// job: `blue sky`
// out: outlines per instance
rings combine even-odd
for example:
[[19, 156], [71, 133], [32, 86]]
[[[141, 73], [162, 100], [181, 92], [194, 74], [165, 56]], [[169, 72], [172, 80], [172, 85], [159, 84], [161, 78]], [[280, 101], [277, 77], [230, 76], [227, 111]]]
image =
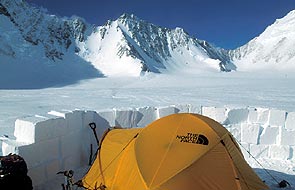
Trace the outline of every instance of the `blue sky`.
[[231, 49], [241, 46], [264, 31], [267, 26], [273, 23], [276, 19], [284, 16], [290, 11], [295, 9], [295, 0], [26, 0], [26, 1], [45, 8], [52, 14], [63, 16], [68, 16], [77, 15], [84, 18], [88, 22], [97, 25], [102, 25], [109, 19], [115, 20], [124, 13], [134, 14], [139, 18], [160, 26], [170, 28], [181, 27], [192, 36], [212, 43], [219, 47]]

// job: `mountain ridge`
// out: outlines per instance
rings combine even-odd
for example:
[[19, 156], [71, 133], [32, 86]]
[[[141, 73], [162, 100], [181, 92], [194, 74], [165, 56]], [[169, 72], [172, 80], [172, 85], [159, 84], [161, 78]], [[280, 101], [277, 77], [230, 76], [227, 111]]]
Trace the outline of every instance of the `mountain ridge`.
[[[140, 19], [134, 15], [125, 13], [116, 20], [109, 20], [105, 25], [97, 27], [99, 32], [92, 34], [97, 36], [95, 37], [90, 37], [92, 40], [97, 39], [97, 44], [101, 44], [105, 39], [105, 34], [113, 31], [112, 35], [122, 35], [121, 37], [117, 36], [119, 43], [124, 41], [127, 42], [118, 47], [113, 47], [113, 51], [116, 51], [121, 56], [125, 55], [130, 56], [137, 60], [138, 64], [141, 65], [142, 71], [149, 71], [159, 73], [164, 72], [171, 67], [186, 67], [186, 65], [190, 64], [194, 67], [199, 67], [215, 69], [217, 71], [231, 71], [237, 69], [230, 61], [229, 57], [223, 49], [214, 47], [209, 43], [203, 40], [199, 40], [191, 37], [184, 30], [180, 28], [171, 29], [160, 27], [146, 21]], [[92, 50], [97, 48], [96, 46], [92, 49], [90, 47], [89, 52], [84, 52], [81, 54], [98, 54], [98, 51]], [[95, 64], [95, 59], [104, 62], [95, 56], [91, 58], [86, 56], [86, 59]], [[210, 64], [203, 60], [211, 61]], [[87, 49], [85, 44], [83, 49]], [[100, 46], [100, 50], [105, 47]], [[112, 75], [112, 72], [107, 74]]]
[[[123, 36], [118, 40], [122, 47], [114, 47], [117, 54], [114, 56], [125, 57], [129, 62], [132, 57], [136, 68], [133, 75], [138, 75], [144, 72], [153, 72], [160, 73], [169, 65], [165, 63], [168, 59], [172, 62], [176, 62], [171, 54], [178, 47], [182, 47], [189, 50], [188, 43], [200, 49], [202, 60], [194, 58], [191, 62], [201, 62], [205, 59], [220, 59], [219, 66], [214, 66], [216, 70], [227, 71], [235, 70], [233, 64], [228, 67], [230, 61], [224, 54], [210, 46], [207, 55], [207, 50], [209, 43], [197, 40], [190, 37], [184, 30], [179, 28], [171, 29], [160, 27], [142, 20], [132, 14], [122, 14], [116, 21], [108, 21], [105, 26], [92, 27], [80, 18], [68, 19], [60, 18], [54, 15], [48, 15], [43, 11], [30, 5], [24, 1], [20, 0], [3, 0], [0, 5], [1, 14], [9, 18], [19, 30], [25, 40], [35, 46], [40, 45], [44, 47], [46, 57], [54, 61], [58, 60], [62, 60], [64, 54], [73, 52], [79, 55], [83, 59], [92, 63], [96, 61], [83, 56], [88, 52], [79, 52], [90, 48], [80, 46], [95, 32], [96, 28], [102, 33], [100, 41], [102, 41], [106, 32], [110, 29], [108, 25], [113, 22], [117, 23], [116, 28], [121, 30]], [[117, 75], [119, 71], [113, 73], [104, 71], [108, 64], [113, 68], [112, 63], [105, 63], [101, 69], [102, 64], [94, 64], [97, 70], [101, 71], [108, 76]], [[117, 58], [115, 67], [121, 63]], [[181, 53], [185, 50], [177, 50]], [[121, 73], [127, 72], [124, 69]], [[207, 46], [202, 45], [207, 43]], [[201, 63], [206, 65], [206, 62]], [[120, 66], [117, 69], [124, 67]]]
[[[37, 75], [40, 80], [43, 76], [37, 72], [44, 73], [47, 69], [58, 70], [61, 64], [63, 70], [56, 73], [65, 73], [63, 77], [58, 76], [58, 82], [52, 81], [52, 85], [59, 84], [66, 77], [69, 83], [74, 73], [78, 77], [74, 77], [73, 82], [88, 78], [99, 77], [136, 76], [143, 75], [147, 72], [160, 73], [172, 73], [180, 71], [195, 73], [206, 71], [220, 72], [241, 71], [252, 71], [275, 66], [277, 70], [293, 68], [295, 60], [295, 50], [287, 50], [295, 46], [295, 40], [291, 37], [295, 28], [287, 27], [290, 23], [294, 23], [295, 11], [293, 11], [270, 26], [260, 35], [243, 46], [233, 50], [228, 50], [214, 46], [209, 42], [192, 37], [182, 28], [171, 29], [159, 26], [141, 19], [134, 15], [125, 13], [115, 20], [109, 20], [102, 26], [89, 25], [84, 19], [78, 17], [62, 18], [54, 15], [50, 15], [43, 10], [37, 8], [22, 0], [2, 0], [0, 4], [0, 20], [4, 24], [0, 36], [1, 41], [0, 46], [1, 62], [5, 63], [0, 66], [3, 73], [8, 64], [15, 63], [15, 66], [32, 67], [39, 63], [40, 71], [34, 71], [26, 67], [25, 80], [31, 80], [31, 75]], [[16, 76], [12, 80], [16, 82], [21, 79], [17, 77], [17, 71], [11, 67]], [[71, 70], [76, 63], [77, 69], [73, 73], [64, 70]], [[270, 39], [276, 39], [274, 43], [265, 44], [265, 41], [273, 41]], [[270, 34], [278, 32], [274, 37]], [[53, 76], [45, 76], [50, 79]]]
[[258, 36], [249, 41], [248, 43], [234, 50], [230, 50], [229, 53], [232, 61], [236, 64], [240, 71], [253, 71], [270, 70], [285, 71], [283, 72], [295, 71], [295, 51], [293, 47], [295, 46], [295, 9], [282, 18], [276, 20], [273, 24], [269, 26]]
[[24, 1], [20, 0], [2, 0], [0, 3], [0, 20], [1, 24], [0, 31], [0, 89], [28, 89], [43, 88], [57, 86], [62, 86], [75, 83], [83, 79], [86, 79], [104, 76], [98, 70], [94, 68], [92, 64], [82, 59], [74, 53], [77, 48], [75, 45], [77, 40], [82, 36], [74, 32], [74, 27], [78, 27], [77, 23], [81, 23], [78, 18], [72, 19], [70, 23], [65, 20], [52, 15], [45, 14], [43, 10], [33, 7]]

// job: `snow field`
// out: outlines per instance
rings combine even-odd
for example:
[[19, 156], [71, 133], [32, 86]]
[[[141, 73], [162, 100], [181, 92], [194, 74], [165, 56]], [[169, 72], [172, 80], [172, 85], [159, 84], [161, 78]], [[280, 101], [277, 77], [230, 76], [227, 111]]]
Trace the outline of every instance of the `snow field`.
[[211, 117], [225, 126], [242, 145], [241, 149], [246, 159], [252, 165], [251, 157], [248, 152], [257, 159], [266, 159], [276, 161], [295, 161], [295, 156], [293, 152], [295, 148], [294, 112], [287, 112], [280, 110], [260, 108], [237, 108], [215, 107], [204, 107], [189, 105], [176, 105], [164, 107], [144, 107], [133, 109], [118, 109], [95, 111], [87, 111], [77, 110], [69, 112], [50, 111], [46, 117], [28, 117], [16, 120], [14, 134], [17, 140], [7, 140], [3, 142], [2, 151], [4, 155], [11, 153], [17, 153], [24, 157], [28, 165], [29, 171], [29, 176], [33, 179], [34, 189], [52, 189], [53, 185], [60, 185], [63, 181], [56, 173], [62, 170], [78, 170], [87, 166], [90, 153], [90, 144], [93, 144], [93, 155], [97, 147], [95, 139], [91, 129], [89, 123], [95, 122], [97, 127], [96, 129], [99, 139], [107, 128], [114, 126], [119, 126], [127, 128], [132, 127], [143, 127], [155, 120], [170, 114], [183, 112], [196, 113]]

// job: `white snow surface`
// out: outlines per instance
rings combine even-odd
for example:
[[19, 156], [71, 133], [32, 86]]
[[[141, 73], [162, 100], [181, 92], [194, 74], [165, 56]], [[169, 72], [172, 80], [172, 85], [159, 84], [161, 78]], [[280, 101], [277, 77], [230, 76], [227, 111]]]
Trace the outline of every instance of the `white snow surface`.
[[254, 71], [252, 70], [261, 71], [269, 70], [286, 71], [295, 70], [295, 52], [294, 48], [295, 42], [295, 10], [293, 10], [284, 17], [275, 21], [275, 23], [267, 27], [265, 31], [257, 37], [252, 40], [248, 43], [238, 49], [234, 50], [235, 54], [235, 58], [233, 60], [239, 71]]
[[294, 85], [295, 79], [294, 75], [282, 74], [240, 73], [242, 72], [224, 73], [207, 72], [199, 73], [180, 72], [172, 74], [150, 74], [140, 77], [99, 78], [95, 79], [85, 80], [73, 85], [62, 87], [28, 90], [0, 90], [0, 125], [1, 129], [6, 128], [11, 129], [9, 135], [11, 133], [14, 122], [17, 118], [28, 116], [41, 115], [55, 109], [55, 111], [80, 109], [85, 110], [96, 110], [118, 108], [132, 108], [148, 106], [163, 106], [181, 104], [187, 104], [223, 107], [221, 106], [238, 107], [257, 107], [274, 108], [289, 111], [295, 111], [295, 89]]
[[[161, 106], [191, 104], [197, 106], [209, 106], [238, 108], [243, 107], [250, 107], [273, 108], [290, 112], [295, 112], [295, 79], [294, 72], [295, 68], [294, 33], [295, 11], [291, 11], [286, 17], [279, 19], [259, 36], [235, 51], [234, 59], [238, 72], [225, 73], [217, 71], [220, 60], [209, 58], [204, 49], [197, 48], [181, 29], [171, 30], [168, 36], [169, 48], [173, 45], [171, 36], [177, 37], [175, 43], [186, 42], [170, 50], [171, 55], [167, 57], [165, 48], [161, 55], [154, 52], [150, 56], [140, 48], [136, 40], [127, 40], [137, 33], [129, 33], [128, 27], [115, 21], [104, 27], [109, 27], [103, 38], [99, 26], [85, 41], [75, 44], [82, 50], [77, 54], [72, 54], [74, 47], [70, 46], [69, 50], [61, 50], [64, 54], [63, 60], [50, 60], [46, 57], [44, 48], [40, 45], [33, 45], [25, 40], [19, 30], [10, 21], [7, 17], [0, 15], [0, 61], [1, 71], [0, 83], [0, 136], [7, 135], [13, 138], [13, 127], [16, 119], [31, 116], [42, 117], [48, 113], [60, 113], [77, 109], [84, 110], [96, 110], [128, 108], [135, 108], [147, 106]], [[291, 160], [282, 161], [270, 160], [260, 160], [266, 168], [273, 170], [272, 174], [281, 179], [285, 179], [291, 183], [293, 190], [295, 186], [295, 163]], [[277, 189], [271, 177], [253, 160], [249, 160], [250, 164], [255, 170], [273, 189]], [[160, 71], [163, 74], [146, 73], [140, 77], [143, 64], [142, 60], [149, 64], [150, 68]], [[100, 72], [113, 78], [94, 78], [102, 76]], [[135, 52], [137, 57], [127, 56]], [[32, 90], [19, 89], [24, 86]], [[160, 35], [164, 29], [158, 29]], [[49, 88], [58, 84], [63, 85]], [[155, 60], [160, 60], [157, 64]]]
[[[14, 121], [18, 118], [22, 118], [32, 116], [41, 117], [49, 112], [56, 112], [60, 113], [77, 109], [86, 110], [97, 110], [130, 108], [134, 108], [148, 106], [162, 106], [182, 104], [186, 104], [223, 107], [224, 106], [235, 108], [244, 107], [255, 107], [274, 108], [294, 112], [295, 108], [295, 89], [294, 85], [295, 79], [294, 75], [281, 74], [241, 73], [242, 72], [224, 73], [206, 72], [195, 74], [188, 72], [180, 72], [176, 74], [150, 74], [140, 77], [101, 78], [81, 81], [80, 83], [64, 87], [30, 90], [0, 90], [0, 135], [7, 134], [12, 138]], [[288, 181], [294, 186], [295, 164], [292, 160], [279, 161], [273, 160], [259, 160], [268, 171], [278, 179], [284, 179]], [[271, 186], [271, 189], [277, 189], [274, 181], [261, 167], [256, 161], [250, 159], [249, 163], [262, 178], [266, 180], [267, 184]], [[84, 170], [76, 175], [83, 175]]]
[[86, 47], [82, 47], [86, 51], [82, 51], [84, 55], [83, 57], [88, 61], [92, 63], [97, 69], [101, 71], [107, 76], [113, 76], [117, 77], [128, 76], [139, 76], [141, 70], [141, 66], [140, 60], [133, 58], [124, 54], [119, 57], [117, 54], [119, 47], [124, 47], [129, 48], [121, 30], [118, 30], [116, 21], [111, 24], [107, 34], [102, 37], [99, 31], [93, 33], [88, 37], [87, 41], [83, 45]]

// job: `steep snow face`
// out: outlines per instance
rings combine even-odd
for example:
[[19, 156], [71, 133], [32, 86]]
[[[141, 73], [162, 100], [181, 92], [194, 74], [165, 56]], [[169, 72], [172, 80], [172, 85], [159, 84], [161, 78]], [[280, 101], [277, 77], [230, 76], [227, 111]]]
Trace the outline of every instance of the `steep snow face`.
[[[94, 27], [89, 25], [80, 18], [75, 17], [71, 18], [60, 18], [56, 16], [47, 14], [45, 10], [36, 8], [31, 6], [23, 0], [2, 0], [0, 3], [1, 34], [0, 35], [0, 56], [1, 63], [6, 63], [0, 65], [1, 78], [7, 81], [7, 76], [15, 85], [15, 87], [20, 86], [33, 85], [38, 81], [46, 86], [51, 86], [55, 84], [54, 79], [64, 81], [63, 75], [69, 80], [74, 77], [76, 77], [73, 82], [79, 79], [96, 77], [104, 75], [112, 77], [119, 76], [139, 76], [147, 72], [163, 73], [168, 72], [190, 71], [191, 72], [206, 70], [221, 71], [231, 71], [237, 68], [232, 64], [226, 51], [215, 47], [204, 41], [192, 38], [182, 28], [171, 29], [163, 28], [152, 24], [142, 20], [133, 15], [124, 14], [115, 21], [108, 21], [104, 26]], [[9, 88], [7, 82], [0, 82], [0, 88]], [[8, 77], [6, 73], [12, 73], [12, 77]], [[51, 78], [48, 85], [45, 81]], [[55, 73], [51, 76], [48, 73]], [[72, 67], [76, 64], [76, 68]], [[20, 84], [16, 83], [20, 80]]]
[[[31, 84], [39, 78], [44, 79], [43, 75], [47, 73], [46, 79], [51, 78], [49, 87], [55, 83], [54, 78], [64, 79], [58, 76], [66, 75], [67, 81], [76, 76], [75, 80], [96, 77], [104, 75], [112, 77], [117, 76], [140, 76], [146, 72], [165, 73], [191, 72], [196, 73], [207, 71], [226, 71], [239, 70], [243, 71], [260, 70], [295, 70], [295, 41], [294, 37], [295, 29], [295, 11], [290, 12], [285, 18], [279, 19], [259, 36], [240, 48], [230, 51], [214, 47], [209, 42], [190, 37], [182, 28], [170, 29], [160, 27], [142, 20], [133, 15], [124, 14], [114, 21], [108, 21], [105, 25], [96, 27], [88, 25], [83, 19], [75, 17], [71, 18], [60, 18], [56, 16], [47, 14], [44, 10], [32, 7], [23, 0], [0, 0], [0, 19], [1, 23], [0, 32], [0, 69], [1, 79], [9, 73], [13, 74], [8, 78], [17, 84], [17, 80]], [[2, 89], [5, 82], [0, 83]], [[53, 77], [48, 75], [54, 73]], [[48, 86], [45, 80], [43, 83]], [[76, 68], [72, 67], [76, 64]]]
[[295, 67], [295, 27], [295, 10], [292, 11], [284, 17], [275, 21], [275, 23], [268, 27], [266, 29], [262, 34], [255, 38], [245, 45], [237, 49], [230, 52], [233, 62], [237, 65], [238, 69], [242, 71], [261, 70], [292, 71], [294, 71]]
[[0, 3], [0, 15], [5, 16], [10, 19], [10, 20], [20, 32], [24, 39], [28, 42], [33, 45], [40, 45], [44, 48], [45, 56], [53, 60], [59, 59], [61, 60], [63, 56], [67, 51], [71, 51], [70, 47], [75, 49], [75, 45], [71, 47], [72, 43], [74, 45], [76, 40], [79, 41], [83, 41], [84, 37], [84, 33], [86, 30], [86, 25], [81, 18], [65, 19], [61, 19], [57, 17], [52, 15], [47, 15], [43, 10], [32, 7], [25, 2], [21, 0], [2, 0]]
[[28, 48], [30, 45], [27, 41], [23, 40], [21, 34], [17, 28], [13, 25], [8, 18], [0, 15], [0, 21], [1, 25], [0, 30], [0, 54], [2, 58], [1, 61], [5, 55], [5, 57], [14, 57], [19, 55], [22, 56], [26, 55], [29, 51]]
[[191, 38], [183, 29], [177, 28], [173, 30], [157, 26], [139, 19], [133, 15], [124, 14], [115, 21], [108, 21], [104, 26], [98, 27], [94, 33], [89, 36], [85, 42], [80, 44], [81, 51], [79, 54], [88, 61], [92, 62], [98, 69], [108, 76], [114, 76], [131, 75], [135, 76], [147, 71], [158, 73], [169, 72], [176, 72], [182, 70], [200, 69], [220, 71], [228, 71], [235, 70], [235, 66], [231, 63], [229, 58], [224, 50], [215, 48], [207, 42]]
[[235, 65], [229, 61], [229, 59], [226, 55], [225, 50], [218, 48], [212, 46], [212, 45], [205, 41], [191, 38], [184, 30], [180, 28], [175, 28], [177, 29], [168, 31], [167, 39], [168, 39], [169, 48], [171, 56], [168, 60], [167, 67], [175, 67], [175, 70], [181, 70], [185, 69], [187, 71], [194, 72], [208, 70], [227, 71], [231, 71], [236, 69]]
[[170, 29], [160, 27], [142, 20], [133, 15], [123, 14], [117, 21], [120, 27], [128, 37], [134, 41], [133, 43], [135, 48], [144, 60], [143, 61], [149, 70], [156, 72], [157, 71], [164, 72], [164, 69], [169, 72], [173, 68], [180, 70], [188, 70], [193, 67], [206, 69], [214, 69], [220, 71], [228, 71], [235, 70], [235, 66], [230, 61], [224, 50], [214, 47], [208, 43], [191, 37], [181, 28], [177, 28], [172, 30]]
[[102, 74], [90, 64], [75, 54], [75, 50], [79, 51], [75, 44], [83, 40], [84, 34], [85, 26], [81, 20], [77, 18], [69, 20], [63, 19], [59, 19], [54, 16], [50, 16], [44, 13], [44, 11], [31, 7], [23, 1], [19, 0], [0, 0], [0, 21], [1, 25], [0, 30], [0, 89], [29, 88], [42, 88], [54, 86], [60, 86], [74, 83], [79, 80], [102, 76]]
[[120, 28], [116, 22], [110, 22], [103, 26], [99, 27], [89, 36], [85, 42], [80, 44], [80, 51], [79, 55], [85, 59], [90, 62], [105, 75], [114, 77], [129, 76], [139, 76], [142, 70], [143, 65], [141, 60], [134, 56], [133, 55], [133, 47], [124, 36], [123, 32]]

